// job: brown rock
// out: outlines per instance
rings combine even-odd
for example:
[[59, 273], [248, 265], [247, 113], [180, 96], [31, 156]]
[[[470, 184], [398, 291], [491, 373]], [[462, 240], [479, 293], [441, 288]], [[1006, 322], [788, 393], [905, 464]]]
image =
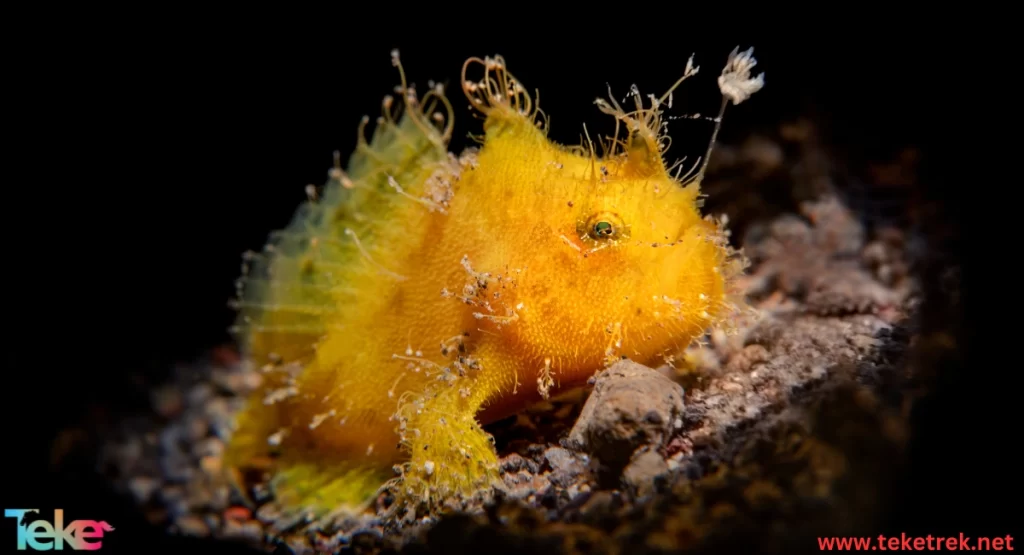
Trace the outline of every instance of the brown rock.
[[682, 387], [657, 371], [631, 361], [623, 360], [595, 376], [595, 386], [568, 438], [568, 445], [593, 455], [609, 471], [618, 472], [628, 463], [637, 449], [643, 447], [660, 448], [666, 444], [674, 430], [681, 427], [684, 404]]

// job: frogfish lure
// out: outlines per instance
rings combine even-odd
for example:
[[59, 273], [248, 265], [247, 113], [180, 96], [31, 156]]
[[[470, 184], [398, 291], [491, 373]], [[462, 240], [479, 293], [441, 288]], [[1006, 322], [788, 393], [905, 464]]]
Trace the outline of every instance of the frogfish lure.
[[[546, 135], [546, 115], [500, 57], [466, 60], [460, 85], [471, 107], [483, 117], [482, 145], [455, 155], [447, 150], [453, 127], [453, 107], [440, 85], [420, 96], [408, 84], [396, 50], [391, 56], [401, 81], [395, 97], [387, 96], [370, 141], [365, 138], [363, 119], [356, 148], [344, 168], [338, 158], [323, 189], [313, 189], [288, 226], [272, 234], [263, 252], [247, 254], [239, 285], [237, 334], [246, 356], [261, 368], [262, 382], [236, 420], [225, 458], [235, 477], [252, 468], [270, 473], [279, 504], [308, 515], [364, 510], [387, 485], [403, 500], [434, 505], [452, 495], [473, 495], [488, 490], [498, 476], [497, 456], [490, 436], [481, 427], [559, 392], [582, 385], [599, 370], [624, 357], [653, 366], [677, 360], [688, 345], [716, 326], [727, 326], [744, 301], [734, 286], [745, 265], [742, 255], [730, 247], [723, 223], [700, 214], [700, 183], [707, 160], [686, 176], [662, 160], [669, 141], [663, 112], [676, 86], [699, 71], [690, 57], [683, 76], [663, 97], [642, 97], [635, 88], [623, 106], [613, 98], [595, 101], [600, 111], [615, 118], [617, 131], [613, 136], [571, 147], [553, 143]], [[752, 50], [733, 51], [717, 82], [724, 98], [714, 132], [728, 103], [740, 103], [763, 86], [763, 74], [752, 77]]]

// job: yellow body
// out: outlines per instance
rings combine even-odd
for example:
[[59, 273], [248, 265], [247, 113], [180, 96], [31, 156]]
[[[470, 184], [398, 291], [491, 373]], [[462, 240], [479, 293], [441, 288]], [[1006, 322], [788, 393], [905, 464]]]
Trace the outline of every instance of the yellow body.
[[717, 224], [698, 213], [698, 182], [684, 185], [671, 177], [662, 160], [662, 139], [658, 105], [629, 112], [607, 104], [601, 105], [629, 130], [600, 157], [589, 144], [566, 149], [547, 140], [535, 106], [498, 59], [469, 60], [465, 69], [483, 66], [484, 80], [461, 83], [472, 105], [485, 116], [483, 147], [456, 157], [447, 152], [452, 107], [438, 89], [419, 100], [403, 83], [401, 90], [406, 109], [396, 122], [389, 98], [371, 143], [360, 142], [345, 172], [336, 167], [321, 196], [305, 205], [288, 228], [276, 235], [263, 253], [256, 255], [242, 281], [240, 329], [250, 357], [265, 370], [266, 381], [240, 418], [227, 455], [237, 469], [271, 457], [281, 499], [298, 509], [318, 511], [363, 507], [400, 464], [399, 491], [422, 500], [481, 490], [496, 476], [496, 453], [480, 424], [508, 415], [543, 397], [582, 384], [607, 363], [625, 357], [653, 366], [677, 359], [684, 348], [729, 314], [731, 278], [743, 269]]

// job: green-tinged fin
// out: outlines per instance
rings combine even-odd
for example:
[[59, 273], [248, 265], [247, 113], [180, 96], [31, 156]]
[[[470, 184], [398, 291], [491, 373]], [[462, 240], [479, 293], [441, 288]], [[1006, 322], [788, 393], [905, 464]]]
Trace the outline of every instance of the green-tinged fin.
[[377, 466], [349, 466], [342, 464], [333, 464], [329, 467], [310, 463], [299, 463], [283, 467], [273, 478], [271, 484], [277, 504], [285, 510], [285, 518], [295, 513], [316, 519], [328, 518], [332, 516], [356, 514], [372, 505], [380, 488], [391, 477], [390, 472]]
[[[367, 273], [400, 266], [404, 251], [414, 247], [404, 226], [415, 226], [414, 219], [395, 212], [408, 209], [415, 200], [427, 194], [425, 182], [441, 166], [450, 162], [446, 145], [451, 133], [451, 106], [439, 91], [433, 90], [420, 101], [413, 101], [398, 120], [391, 112], [389, 101], [369, 143], [364, 139], [361, 127], [359, 143], [344, 171], [337, 162], [325, 186], [300, 205], [287, 227], [272, 234], [262, 252], [247, 254], [237, 293], [238, 316], [233, 331], [246, 357], [265, 370], [263, 384], [235, 420], [235, 427], [225, 458], [233, 473], [249, 469], [272, 470], [279, 494], [287, 507], [308, 507], [315, 512], [356, 509], [371, 501], [378, 487], [388, 480], [390, 467], [348, 467], [331, 458], [331, 467], [317, 467], [315, 453], [291, 454], [287, 445], [271, 448], [272, 439], [291, 425], [283, 403], [264, 404], [265, 392], [293, 385], [296, 376], [315, 356], [316, 346], [326, 334], [344, 328], [354, 311], [366, 313], [364, 302], [373, 302], [376, 297], [365, 294]], [[284, 459], [273, 461], [271, 451], [280, 451]], [[411, 91], [406, 89], [403, 76], [403, 98], [411, 99]], [[447, 117], [435, 113], [434, 107], [447, 110]]]
[[352, 259], [371, 253], [377, 264], [389, 265], [388, 236], [395, 233], [394, 208], [411, 201], [402, 197], [391, 182], [399, 183], [406, 195], [423, 195], [425, 178], [447, 159], [446, 134], [417, 109], [405, 111], [397, 123], [389, 117], [381, 119], [369, 143], [361, 139], [348, 164], [348, 171], [334, 168], [322, 192], [300, 205], [289, 224], [283, 229], [272, 233], [262, 252], [247, 254], [242, 276], [238, 281], [237, 307], [239, 312], [234, 331], [244, 350], [256, 359], [265, 359], [269, 354], [285, 362], [306, 362], [313, 353], [313, 345], [326, 333], [331, 323], [342, 320], [338, 312], [358, 294], [351, 285], [352, 272], [365, 271], [365, 265], [351, 264]]

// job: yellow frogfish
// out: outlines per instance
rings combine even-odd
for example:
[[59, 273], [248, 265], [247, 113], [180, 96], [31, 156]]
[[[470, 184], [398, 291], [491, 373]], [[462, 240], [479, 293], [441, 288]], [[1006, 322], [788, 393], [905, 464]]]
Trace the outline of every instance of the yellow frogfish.
[[[597, 102], [600, 110], [616, 118], [618, 133], [595, 146], [588, 136], [581, 146], [565, 147], [547, 139], [545, 115], [500, 57], [467, 60], [460, 85], [473, 109], [483, 116], [483, 144], [456, 156], [447, 150], [453, 127], [453, 107], [439, 86], [420, 96], [407, 83], [397, 52], [391, 53], [402, 84], [386, 98], [372, 138], [367, 142], [361, 124], [358, 145], [344, 169], [338, 159], [323, 190], [313, 189], [288, 226], [273, 234], [263, 252], [249, 253], [239, 285], [237, 333], [247, 356], [262, 370], [264, 381], [238, 416], [225, 458], [236, 474], [251, 468], [269, 471], [279, 504], [312, 514], [365, 509], [387, 484], [401, 497], [434, 504], [454, 494], [470, 495], [488, 490], [498, 475], [497, 453], [483, 426], [567, 389], [583, 386], [598, 370], [624, 357], [652, 366], [679, 360], [684, 349], [714, 326], [726, 323], [742, 299], [733, 288], [744, 267], [743, 256], [729, 246], [724, 224], [700, 213], [700, 173], [680, 180], [662, 160], [668, 142], [663, 111], [671, 96], [643, 99], [635, 89], [629, 111], [613, 99]], [[735, 50], [718, 84], [726, 100], [740, 101], [760, 84], [748, 75], [754, 59]], [[691, 60], [680, 82], [697, 71]]]

